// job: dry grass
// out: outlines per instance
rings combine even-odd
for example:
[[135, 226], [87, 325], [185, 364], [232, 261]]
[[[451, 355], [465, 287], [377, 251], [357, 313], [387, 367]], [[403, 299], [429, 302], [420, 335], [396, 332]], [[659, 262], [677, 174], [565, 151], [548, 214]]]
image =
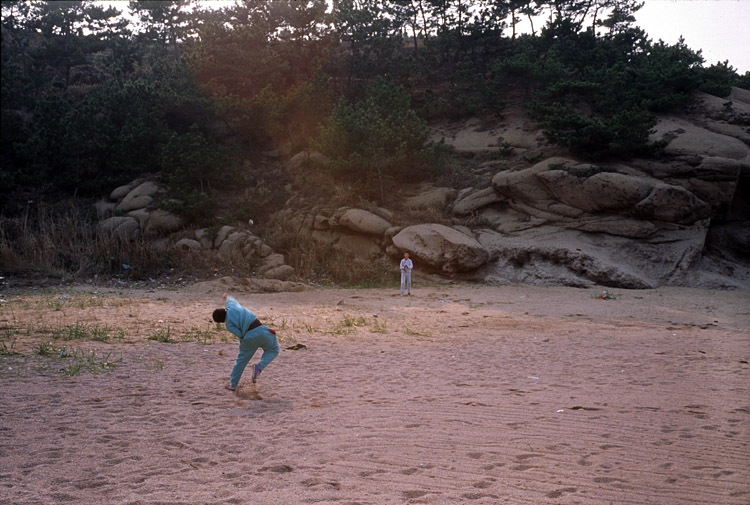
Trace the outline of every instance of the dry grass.
[[253, 265], [233, 258], [224, 261], [218, 260], [213, 255], [191, 251], [182, 251], [170, 248], [162, 242], [145, 239], [127, 240], [96, 232], [96, 218], [81, 204], [68, 204], [60, 207], [49, 207], [41, 205], [28, 209], [26, 215], [19, 217], [0, 217], [0, 271], [10, 275], [32, 276], [36, 275], [76, 279], [98, 275], [107, 276], [123, 276], [136, 280], [186, 273], [201, 275], [224, 271], [230, 271], [249, 274]]

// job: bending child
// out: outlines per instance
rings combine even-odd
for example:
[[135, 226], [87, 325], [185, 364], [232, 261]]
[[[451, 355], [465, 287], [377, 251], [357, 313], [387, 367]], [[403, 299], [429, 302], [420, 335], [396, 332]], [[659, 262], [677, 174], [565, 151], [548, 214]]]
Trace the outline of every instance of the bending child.
[[260, 323], [255, 314], [238, 303], [236, 299], [224, 293], [225, 308], [216, 309], [213, 313], [213, 321], [218, 322], [225, 322], [226, 329], [239, 338], [239, 352], [230, 376], [230, 383], [225, 388], [233, 391], [238, 387], [240, 379], [246, 367], [259, 347], [264, 351], [258, 364], [253, 365], [252, 382], [256, 383], [258, 376], [279, 353], [279, 348], [274, 330]]

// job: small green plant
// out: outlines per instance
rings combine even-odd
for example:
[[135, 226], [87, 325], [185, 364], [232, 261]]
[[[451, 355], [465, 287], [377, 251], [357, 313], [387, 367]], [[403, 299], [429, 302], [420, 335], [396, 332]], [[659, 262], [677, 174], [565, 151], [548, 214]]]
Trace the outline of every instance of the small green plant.
[[57, 355], [61, 352], [61, 349], [55, 348], [52, 344], [47, 342], [43, 342], [38, 345], [35, 349], [35, 354], [42, 356], [48, 356]]
[[5, 341], [0, 342], [0, 356], [10, 356], [19, 354], [15, 350], [15, 338], [10, 341], [10, 346], [7, 345]]
[[213, 335], [211, 331], [207, 330], [202, 330], [195, 328], [191, 328], [181, 337], [184, 342], [194, 341], [201, 344], [206, 345], [210, 344], [213, 339]]
[[102, 327], [96, 325], [90, 329], [91, 333], [91, 337], [93, 340], [105, 342], [114, 337], [116, 339], [120, 341], [124, 339], [125, 333], [123, 329], [119, 328], [115, 329], [111, 328], [106, 325]]
[[431, 337], [432, 336], [430, 332], [421, 332], [417, 330], [413, 329], [408, 326], [405, 326], [402, 332], [408, 335], [427, 337]]
[[303, 323], [303, 328], [309, 333], [314, 333], [318, 330], [308, 323]]
[[167, 328], [161, 328], [148, 337], [149, 340], [153, 340], [158, 342], [167, 343], [173, 343], [177, 342], [172, 338], [171, 329], [168, 325]]
[[74, 361], [69, 364], [65, 367], [60, 370], [62, 374], [68, 377], [74, 376], [81, 372], [83, 368], [83, 362], [79, 361]]
[[48, 296], [43, 299], [40, 303], [43, 307], [57, 311], [61, 311], [63, 307], [64, 303], [69, 297], [61, 297], [57, 298], [57, 297], [53, 298]]
[[73, 340], [92, 340], [104, 342], [108, 341], [113, 337], [118, 340], [123, 340], [126, 332], [121, 328], [112, 328], [107, 325], [99, 326], [99, 324], [88, 325], [84, 323], [77, 322], [73, 325], [64, 325], [60, 327], [52, 329], [52, 337], [55, 339], [60, 339], [68, 341]]
[[345, 315], [343, 319], [338, 323], [334, 327], [332, 331], [335, 334], [349, 334], [353, 332], [358, 327], [366, 326], [367, 322], [365, 318], [361, 316], [357, 318], [347, 315]]
[[77, 322], [72, 326], [67, 326], [67, 335], [62, 337], [66, 340], [83, 340], [87, 339], [89, 335], [87, 325]]
[[97, 355], [94, 350], [87, 354], [77, 350], [71, 354], [61, 352], [61, 357], [66, 357], [73, 360], [60, 370], [63, 375], [70, 377], [77, 375], [83, 371], [87, 371], [93, 374], [110, 371], [118, 364], [122, 362], [122, 358], [115, 360], [111, 360], [111, 352], [102, 357]]
[[371, 330], [372, 333], [379, 333], [383, 334], [388, 333], [387, 326], [387, 320], [383, 320], [381, 323], [378, 319], [376, 319], [373, 326]]
[[103, 307], [105, 304], [105, 299], [95, 295], [83, 295], [74, 297], [71, 301], [71, 304], [77, 307], [82, 309], [92, 307]]
[[508, 157], [512, 156], [514, 152], [514, 148], [509, 142], [505, 141], [500, 144], [498, 151], [500, 155], [504, 157]]
[[542, 158], [545, 152], [541, 151], [539, 153], [532, 155], [526, 155], [522, 156], [523, 160], [531, 164], [539, 162]]
[[268, 326], [269, 328], [273, 328], [277, 330], [285, 330], [289, 328], [289, 324], [286, 318], [282, 318], [281, 322], [278, 324], [273, 316], [262, 315], [257, 318], [262, 321], [264, 325]]

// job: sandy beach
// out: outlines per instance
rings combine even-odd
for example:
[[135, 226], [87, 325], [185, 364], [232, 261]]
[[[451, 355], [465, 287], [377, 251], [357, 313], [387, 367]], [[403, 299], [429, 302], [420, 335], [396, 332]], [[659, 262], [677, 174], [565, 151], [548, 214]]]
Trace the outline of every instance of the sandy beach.
[[[750, 292], [664, 288], [637, 291], [528, 286], [415, 285], [412, 296], [400, 297], [397, 289], [308, 289], [296, 292], [256, 292], [244, 284], [224, 279], [177, 289], [138, 289], [86, 286], [5, 292], [0, 307], [0, 388], [0, 504], [304, 504], [369, 505], [414, 504], [748, 505], [750, 494]], [[253, 385], [247, 372], [237, 392], [224, 390], [238, 347], [236, 339], [209, 319], [226, 290], [278, 332], [282, 352]]]

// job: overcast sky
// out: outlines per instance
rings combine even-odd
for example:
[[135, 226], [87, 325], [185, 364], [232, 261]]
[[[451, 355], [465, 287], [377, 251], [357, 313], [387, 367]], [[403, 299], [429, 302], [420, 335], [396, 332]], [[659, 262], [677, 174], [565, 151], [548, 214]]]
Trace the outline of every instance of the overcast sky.
[[646, 31], [651, 39], [656, 41], [660, 39], [669, 44], [675, 44], [682, 34], [687, 46], [694, 50], [701, 49], [706, 66], [727, 60], [741, 74], [750, 71], [750, 0], [645, 0], [645, 6], [636, 13], [637, 25]]

